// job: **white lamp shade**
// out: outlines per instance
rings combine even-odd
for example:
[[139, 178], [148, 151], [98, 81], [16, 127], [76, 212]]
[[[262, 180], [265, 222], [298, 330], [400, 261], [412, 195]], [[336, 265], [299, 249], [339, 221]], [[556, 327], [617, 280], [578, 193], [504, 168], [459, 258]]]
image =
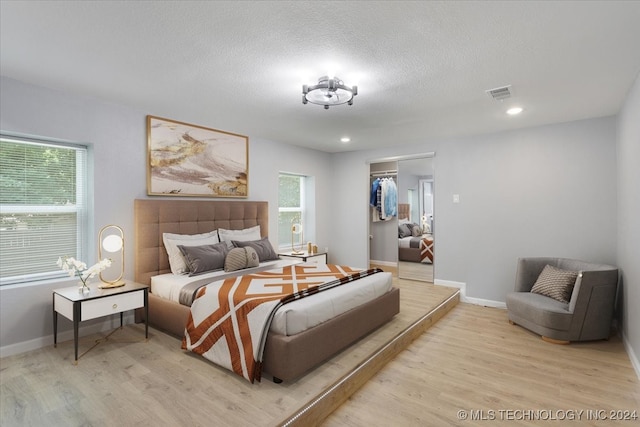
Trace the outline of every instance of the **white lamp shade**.
[[112, 253], [117, 252], [122, 248], [123, 242], [121, 237], [117, 235], [110, 235], [105, 237], [102, 243], [102, 246], [105, 251]]

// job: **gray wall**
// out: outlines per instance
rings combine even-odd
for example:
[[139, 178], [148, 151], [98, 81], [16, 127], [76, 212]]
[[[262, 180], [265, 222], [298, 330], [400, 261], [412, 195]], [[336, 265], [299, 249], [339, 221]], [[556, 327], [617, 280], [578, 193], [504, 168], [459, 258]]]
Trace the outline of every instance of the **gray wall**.
[[619, 115], [618, 124], [617, 156], [618, 162], [618, 184], [617, 188], [618, 200], [617, 261], [622, 273], [622, 314], [623, 332], [627, 343], [633, 350], [628, 353], [635, 354], [634, 363], [637, 371], [640, 376], [640, 326], [640, 193], [640, 168], [638, 164], [640, 157], [640, 76], [638, 76], [627, 97], [626, 102]]
[[[438, 227], [436, 250], [436, 280], [467, 283], [467, 296], [501, 302], [513, 287], [516, 257], [537, 255], [560, 256], [620, 264], [625, 284], [625, 334], [638, 355], [640, 351], [640, 322], [637, 312], [629, 308], [640, 305], [640, 273], [637, 266], [639, 233], [638, 171], [634, 161], [640, 157], [637, 119], [640, 99], [637, 81], [619, 118], [594, 119], [481, 136], [446, 140], [428, 140], [419, 145], [396, 145], [380, 150], [327, 154], [250, 136], [250, 158], [249, 199], [270, 201], [270, 230], [277, 227], [277, 176], [279, 170], [316, 176], [317, 242], [320, 247], [329, 247], [331, 262], [366, 267], [368, 260], [368, 230], [369, 160], [434, 151], [435, 211]], [[0, 126], [2, 130], [89, 143], [93, 149], [94, 167], [95, 221], [93, 235], [104, 225], [113, 222], [124, 227], [127, 240], [127, 276], [133, 273], [133, 199], [146, 197], [146, 114], [167, 115], [162, 112], [147, 112], [17, 82], [3, 77], [0, 81], [1, 101]], [[4, 354], [15, 349], [26, 350], [51, 343], [51, 290], [68, 284], [59, 282], [40, 285], [3, 287], [0, 291], [0, 349]], [[460, 194], [460, 204], [452, 204], [452, 194]], [[171, 117], [189, 123], [189, 117]], [[217, 127], [213, 121], [202, 125]], [[616, 146], [619, 166], [616, 171]]]
[[[146, 197], [146, 114], [160, 115], [154, 111], [145, 112], [122, 106], [22, 83], [2, 76], [0, 81], [1, 103], [0, 129], [16, 133], [48, 137], [89, 144], [93, 153], [94, 183], [93, 187], [95, 220], [90, 234], [94, 239], [101, 227], [108, 224], [118, 224], [125, 229], [126, 277], [132, 278], [134, 261], [133, 199]], [[260, 139], [250, 136], [249, 178], [249, 200], [267, 200], [270, 204], [270, 231], [277, 230], [278, 172], [284, 171], [315, 176], [316, 182], [326, 183], [331, 181], [330, 155], [324, 153]], [[51, 290], [73, 285], [73, 281], [59, 281], [45, 284], [13, 286], [3, 286], [0, 290], [0, 350], [5, 354], [11, 353], [13, 345], [19, 345], [21, 349], [35, 348], [52, 342]], [[316, 220], [316, 239], [319, 247], [332, 247], [327, 237], [335, 213], [325, 209], [318, 209]], [[329, 206], [331, 193], [329, 185], [319, 185], [315, 193], [317, 206]], [[215, 119], [208, 123], [195, 123], [216, 128]], [[61, 329], [69, 329], [70, 322], [61, 321]], [[189, 117], [170, 117], [177, 120], [190, 122]], [[277, 235], [274, 231], [272, 244], [277, 245]]]
[[[426, 141], [419, 146], [396, 146], [381, 150], [333, 154], [334, 174], [339, 181], [353, 183], [348, 186], [336, 186], [335, 198], [352, 218], [363, 218], [362, 223], [354, 220], [334, 223], [332, 241], [335, 256], [342, 262], [353, 265], [366, 265], [366, 197], [368, 181], [366, 160], [434, 151], [435, 215], [437, 225], [435, 279], [466, 283], [468, 297], [504, 302], [506, 293], [513, 289], [517, 257], [525, 256], [558, 256], [610, 263], [616, 263], [616, 119], [609, 117], [443, 141]], [[452, 203], [452, 194], [460, 194], [460, 204]]]

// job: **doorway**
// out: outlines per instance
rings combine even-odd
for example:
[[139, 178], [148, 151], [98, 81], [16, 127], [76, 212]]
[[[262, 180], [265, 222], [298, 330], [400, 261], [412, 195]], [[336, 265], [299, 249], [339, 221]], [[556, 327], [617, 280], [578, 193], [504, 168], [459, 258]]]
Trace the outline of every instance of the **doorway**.
[[380, 267], [400, 278], [433, 283], [435, 263], [435, 227], [436, 229], [434, 198], [435, 185], [433, 160], [434, 152], [414, 155], [369, 160], [370, 185], [378, 178], [394, 179], [397, 187], [397, 212], [395, 216], [380, 222], [373, 206], [370, 205], [368, 242], [370, 266]]

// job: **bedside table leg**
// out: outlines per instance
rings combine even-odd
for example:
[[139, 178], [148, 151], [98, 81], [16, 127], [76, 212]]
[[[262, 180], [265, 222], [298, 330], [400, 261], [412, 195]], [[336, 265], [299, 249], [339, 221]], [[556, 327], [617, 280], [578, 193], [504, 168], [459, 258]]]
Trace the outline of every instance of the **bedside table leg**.
[[53, 314], [53, 320], [54, 344], [54, 348], [57, 348], [57, 313], [54, 309]]
[[78, 339], [79, 327], [81, 306], [79, 302], [74, 302], [73, 310], [74, 310], [73, 316], [74, 338], [74, 349], [75, 363], [77, 366], [78, 356]]
[[149, 323], [148, 302], [148, 288], [145, 288], [144, 293], [144, 298], [145, 318], [145, 338], [148, 339], [148, 327]]

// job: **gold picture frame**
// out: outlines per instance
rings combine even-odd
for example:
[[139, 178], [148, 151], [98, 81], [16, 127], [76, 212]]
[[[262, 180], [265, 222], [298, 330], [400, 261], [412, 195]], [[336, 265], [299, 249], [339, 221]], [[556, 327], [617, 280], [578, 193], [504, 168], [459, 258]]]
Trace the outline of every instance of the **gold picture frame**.
[[148, 154], [147, 183], [148, 195], [169, 196], [219, 197], [248, 198], [248, 137], [241, 135], [149, 115], [147, 121]]

